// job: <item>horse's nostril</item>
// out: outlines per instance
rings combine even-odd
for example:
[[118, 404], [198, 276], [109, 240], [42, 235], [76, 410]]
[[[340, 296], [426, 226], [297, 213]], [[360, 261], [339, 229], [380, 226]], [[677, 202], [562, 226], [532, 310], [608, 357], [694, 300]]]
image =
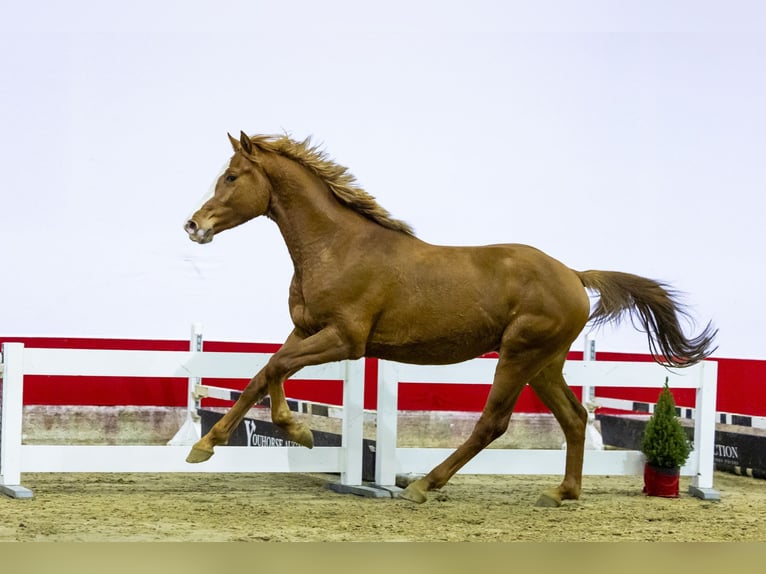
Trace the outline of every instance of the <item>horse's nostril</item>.
[[196, 232], [198, 228], [197, 224], [192, 220], [188, 220], [185, 225], [184, 228], [187, 233], [191, 234]]

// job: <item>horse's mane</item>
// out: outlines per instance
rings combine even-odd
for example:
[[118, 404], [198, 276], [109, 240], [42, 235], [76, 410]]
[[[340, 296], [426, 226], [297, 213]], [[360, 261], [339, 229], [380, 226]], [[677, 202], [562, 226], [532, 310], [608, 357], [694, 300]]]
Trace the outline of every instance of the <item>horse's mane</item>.
[[378, 204], [375, 199], [358, 185], [355, 178], [347, 169], [328, 158], [325, 152], [311, 142], [310, 136], [302, 141], [295, 141], [287, 136], [258, 135], [250, 137], [252, 144], [262, 150], [279, 154], [297, 162], [309, 170], [325, 182], [338, 200], [367, 218], [387, 228], [414, 236], [414, 232], [410, 225], [405, 222], [392, 218], [389, 212]]

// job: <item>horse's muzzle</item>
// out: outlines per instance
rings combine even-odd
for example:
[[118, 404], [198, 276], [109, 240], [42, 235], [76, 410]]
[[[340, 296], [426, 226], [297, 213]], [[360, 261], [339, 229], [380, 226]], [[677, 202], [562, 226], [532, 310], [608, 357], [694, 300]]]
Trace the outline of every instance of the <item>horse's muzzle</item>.
[[184, 226], [184, 229], [187, 233], [192, 241], [202, 244], [209, 243], [213, 238], [214, 233], [212, 228], [200, 228], [197, 223], [192, 220], [188, 220]]

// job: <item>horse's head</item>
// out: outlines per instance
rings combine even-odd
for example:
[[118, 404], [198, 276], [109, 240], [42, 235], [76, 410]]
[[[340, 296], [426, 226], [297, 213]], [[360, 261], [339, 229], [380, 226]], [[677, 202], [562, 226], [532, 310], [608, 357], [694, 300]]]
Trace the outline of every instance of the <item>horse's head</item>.
[[215, 183], [213, 194], [191, 217], [183, 227], [191, 240], [201, 244], [210, 242], [216, 233], [235, 227], [267, 212], [272, 189], [269, 179], [259, 165], [254, 153], [254, 147], [250, 139], [245, 133], [241, 132], [240, 141], [228, 135], [235, 152], [230, 161]]

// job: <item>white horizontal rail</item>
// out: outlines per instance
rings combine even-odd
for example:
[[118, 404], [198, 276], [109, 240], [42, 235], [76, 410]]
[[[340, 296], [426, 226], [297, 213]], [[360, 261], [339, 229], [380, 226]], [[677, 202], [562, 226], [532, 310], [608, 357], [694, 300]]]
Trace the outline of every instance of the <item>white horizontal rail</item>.
[[668, 369], [654, 362], [638, 363], [634, 362], [590, 361], [567, 361], [564, 366], [564, 376], [569, 386], [615, 387], [626, 388], [663, 388], [667, 376], [669, 380], [669, 386], [674, 389], [698, 389], [702, 387], [703, 381], [701, 374], [705, 365], [701, 363], [681, 369]]
[[260, 448], [235, 446], [217, 447], [215, 456], [205, 462], [193, 465], [184, 462], [189, 450], [187, 446], [115, 446], [87, 445], [81, 446], [21, 445], [21, 463], [24, 472], [51, 472], [56, 473], [79, 472], [114, 472], [147, 473], [184, 472], [188, 473], [235, 472], [253, 473], [268, 472], [286, 473], [291, 472], [339, 472], [344, 463], [343, 447], [318, 447], [311, 449], [288, 447], [264, 447]]
[[[668, 369], [654, 362], [639, 363], [615, 361], [566, 361], [564, 367], [564, 376], [569, 386], [592, 386], [646, 388], [663, 388], [666, 376], [670, 378], [671, 388], [700, 388], [701, 383], [700, 372], [703, 367], [702, 363], [682, 369]], [[492, 383], [498, 358], [479, 358], [452, 365], [417, 365], [391, 362], [399, 382], [406, 383], [478, 384], [487, 385]]]
[[[564, 474], [566, 450], [530, 449], [496, 449], [490, 448], [482, 451], [460, 470], [459, 474], [485, 474], [537, 475]], [[638, 451], [585, 450], [583, 469], [583, 475], [641, 475], [644, 470], [644, 456]], [[451, 454], [454, 449], [444, 448], [397, 448], [397, 459], [396, 474], [403, 473], [425, 474]], [[693, 455], [681, 469], [682, 476], [691, 476], [695, 474], [696, 459]]]
[[[24, 348], [24, 374], [33, 375], [125, 377], [157, 377], [170, 378], [174, 377], [221, 378], [249, 378], [266, 365], [271, 355], [262, 353], [202, 352], [180, 351], [151, 351], [64, 349]], [[310, 380], [343, 380], [346, 374], [343, 361], [314, 366], [305, 367], [294, 378]]]

